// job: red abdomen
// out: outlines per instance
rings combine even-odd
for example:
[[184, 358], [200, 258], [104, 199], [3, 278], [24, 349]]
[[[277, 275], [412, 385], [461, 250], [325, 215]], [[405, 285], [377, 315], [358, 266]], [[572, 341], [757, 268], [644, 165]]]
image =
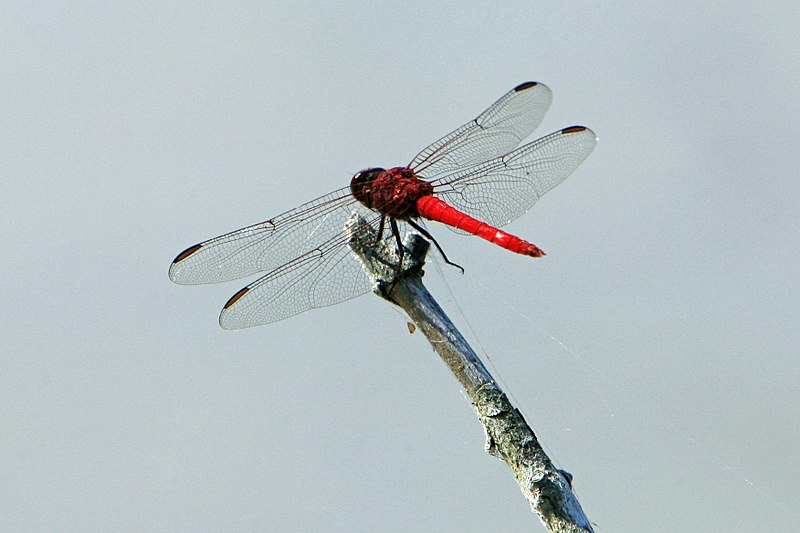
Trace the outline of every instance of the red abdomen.
[[513, 252], [534, 257], [542, 257], [546, 253], [533, 244], [462, 213], [434, 196], [426, 195], [417, 199], [416, 207], [420, 216], [452, 226], [485, 239]]

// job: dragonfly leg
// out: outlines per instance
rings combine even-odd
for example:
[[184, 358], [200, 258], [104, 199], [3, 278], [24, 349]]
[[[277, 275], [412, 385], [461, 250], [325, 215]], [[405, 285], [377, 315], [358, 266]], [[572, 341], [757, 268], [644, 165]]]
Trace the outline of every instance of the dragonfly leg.
[[[388, 288], [382, 289], [382, 292], [386, 295], [390, 295], [400, 277], [402, 270], [404, 255], [404, 247], [401, 238], [399, 229], [395, 220], [391, 217], [389, 218], [391, 230], [397, 246], [397, 263], [394, 277]], [[383, 227], [384, 221], [384, 216], [381, 219], [381, 228]]]
[[377, 244], [381, 242], [383, 238], [383, 234], [385, 227], [385, 222], [386, 216], [381, 216], [377, 233], [375, 240], [369, 243], [373, 245]]
[[436, 247], [442, 256], [446, 263], [459, 269], [463, 275], [464, 271], [465, 272], [464, 268], [457, 264], [449, 260], [442, 248], [436, 240], [428, 231], [418, 224], [410, 219], [407, 220], [408, 224], [418, 231], [425, 237], [431, 241]]
[[405, 249], [402, 242], [400, 232], [395, 219], [390, 218], [390, 224], [393, 235], [394, 235], [397, 246], [397, 274], [395, 279], [398, 278], [402, 270], [404, 254]]
[[381, 241], [383, 237], [384, 228], [385, 226], [385, 221], [386, 217], [385, 216], [381, 216], [379, 226], [375, 243], [377, 243]]

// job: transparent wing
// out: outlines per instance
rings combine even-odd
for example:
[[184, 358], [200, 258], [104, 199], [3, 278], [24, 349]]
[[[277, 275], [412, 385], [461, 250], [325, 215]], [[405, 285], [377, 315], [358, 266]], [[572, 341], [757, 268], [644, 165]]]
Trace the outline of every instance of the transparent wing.
[[345, 219], [360, 205], [350, 193], [349, 186], [311, 201], [264, 222], [228, 233], [193, 246], [180, 253], [170, 266], [169, 275], [172, 281], [181, 284], [197, 284], [223, 282], [274, 269], [307, 251], [317, 248], [341, 232]]
[[433, 143], [418, 154], [409, 165], [411, 169], [429, 179], [506, 154], [532, 133], [540, 123], [552, 100], [552, 93], [546, 85], [535, 82], [525, 82], [512, 89], [476, 118]]
[[550, 134], [533, 142], [524, 145], [505, 155], [453, 173], [432, 181], [435, 195], [454, 207], [484, 222], [497, 227], [507, 224], [529, 210], [541, 196], [566, 179], [592, 151], [597, 140], [593, 131], [582, 126], [572, 126]]
[[[275, 269], [235, 294], [224, 307], [219, 318], [220, 325], [226, 329], [240, 329], [279, 321], [311, 309], [333, 305], [369, 292], [372, 284], [370, 277], [348, 245], [349, 235], [343, 230], [315, 249]], [[377, 229], [380, 218], [374, 213], [361, 210], [361, 214]], [[384, 231], [383, 239], [393, 246], [396, 239], [390, 232]], [[403, 235], [408, 227], [401, 223], [400, 231]], [[345, 219], [341, 219], [339, 227], [344, 228]]]

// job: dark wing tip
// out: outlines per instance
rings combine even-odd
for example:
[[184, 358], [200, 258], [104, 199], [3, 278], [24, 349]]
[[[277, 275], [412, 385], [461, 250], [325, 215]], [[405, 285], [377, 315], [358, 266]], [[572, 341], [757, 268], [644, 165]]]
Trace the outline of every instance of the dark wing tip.
[[563, 134], [568, 134], [579, 133], [587, 130], [589, 128], [587, 128], [583, 126], [571, 126], [561, 130], [562, 135]]
[[223, 311], [228, 309], [232, 306], [248, 292], [250, 291], [250, 287], [245, 287], [232, 296], [223, 307]]
[[536, 86], [540, 84], [539, 83], [534, 81], [529, 81], [520, 84], [516, 86], [513, 90], [516, 92], [520, 92]]
[[201, 248], [202, 248], [202, 244], [197, 244], [190, 247], [178, 254], [172, 263], [176, 264], [184, 260], [195, 253]]

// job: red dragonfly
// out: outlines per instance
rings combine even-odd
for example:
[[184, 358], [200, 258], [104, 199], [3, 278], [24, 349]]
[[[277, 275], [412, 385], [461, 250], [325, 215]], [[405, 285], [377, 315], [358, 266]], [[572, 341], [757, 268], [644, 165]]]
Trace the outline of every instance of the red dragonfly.
[[224, 329], [237, 329], [275, 322], [311, 309], [339, 303], [371, 291], [371, 280], [349, 248], [344, 223], [355, 212], [375, 227], [380, 239], [400, 243], [400, 236], [412, 228], [433, 239], [419, 224], [422, 218], [442, 222], [456, 231], [474, 234], [517, 253], [537, 257], [545, 254], [536, 246], [497, 228], [511, 222], [532, 207], [539, 198], [565, 179], [591, 153], [597, 140], [594, 132], [582, 126], [568, 127], [516, 148], [540, 123], [553, 98], [548, 87], [535, 81], [517, 85], [480, 115], [422, 150], [407, 166], [389, 169], [371, 168], [355, 174], [350, 185], [309, 202], [266, 221], [193, 245], [176, 256], [168, 272], [171, 280], [182, 285], [224, 282], [263, 272], [267, 273], [235, 294], [224, 306], [218, 321]]

